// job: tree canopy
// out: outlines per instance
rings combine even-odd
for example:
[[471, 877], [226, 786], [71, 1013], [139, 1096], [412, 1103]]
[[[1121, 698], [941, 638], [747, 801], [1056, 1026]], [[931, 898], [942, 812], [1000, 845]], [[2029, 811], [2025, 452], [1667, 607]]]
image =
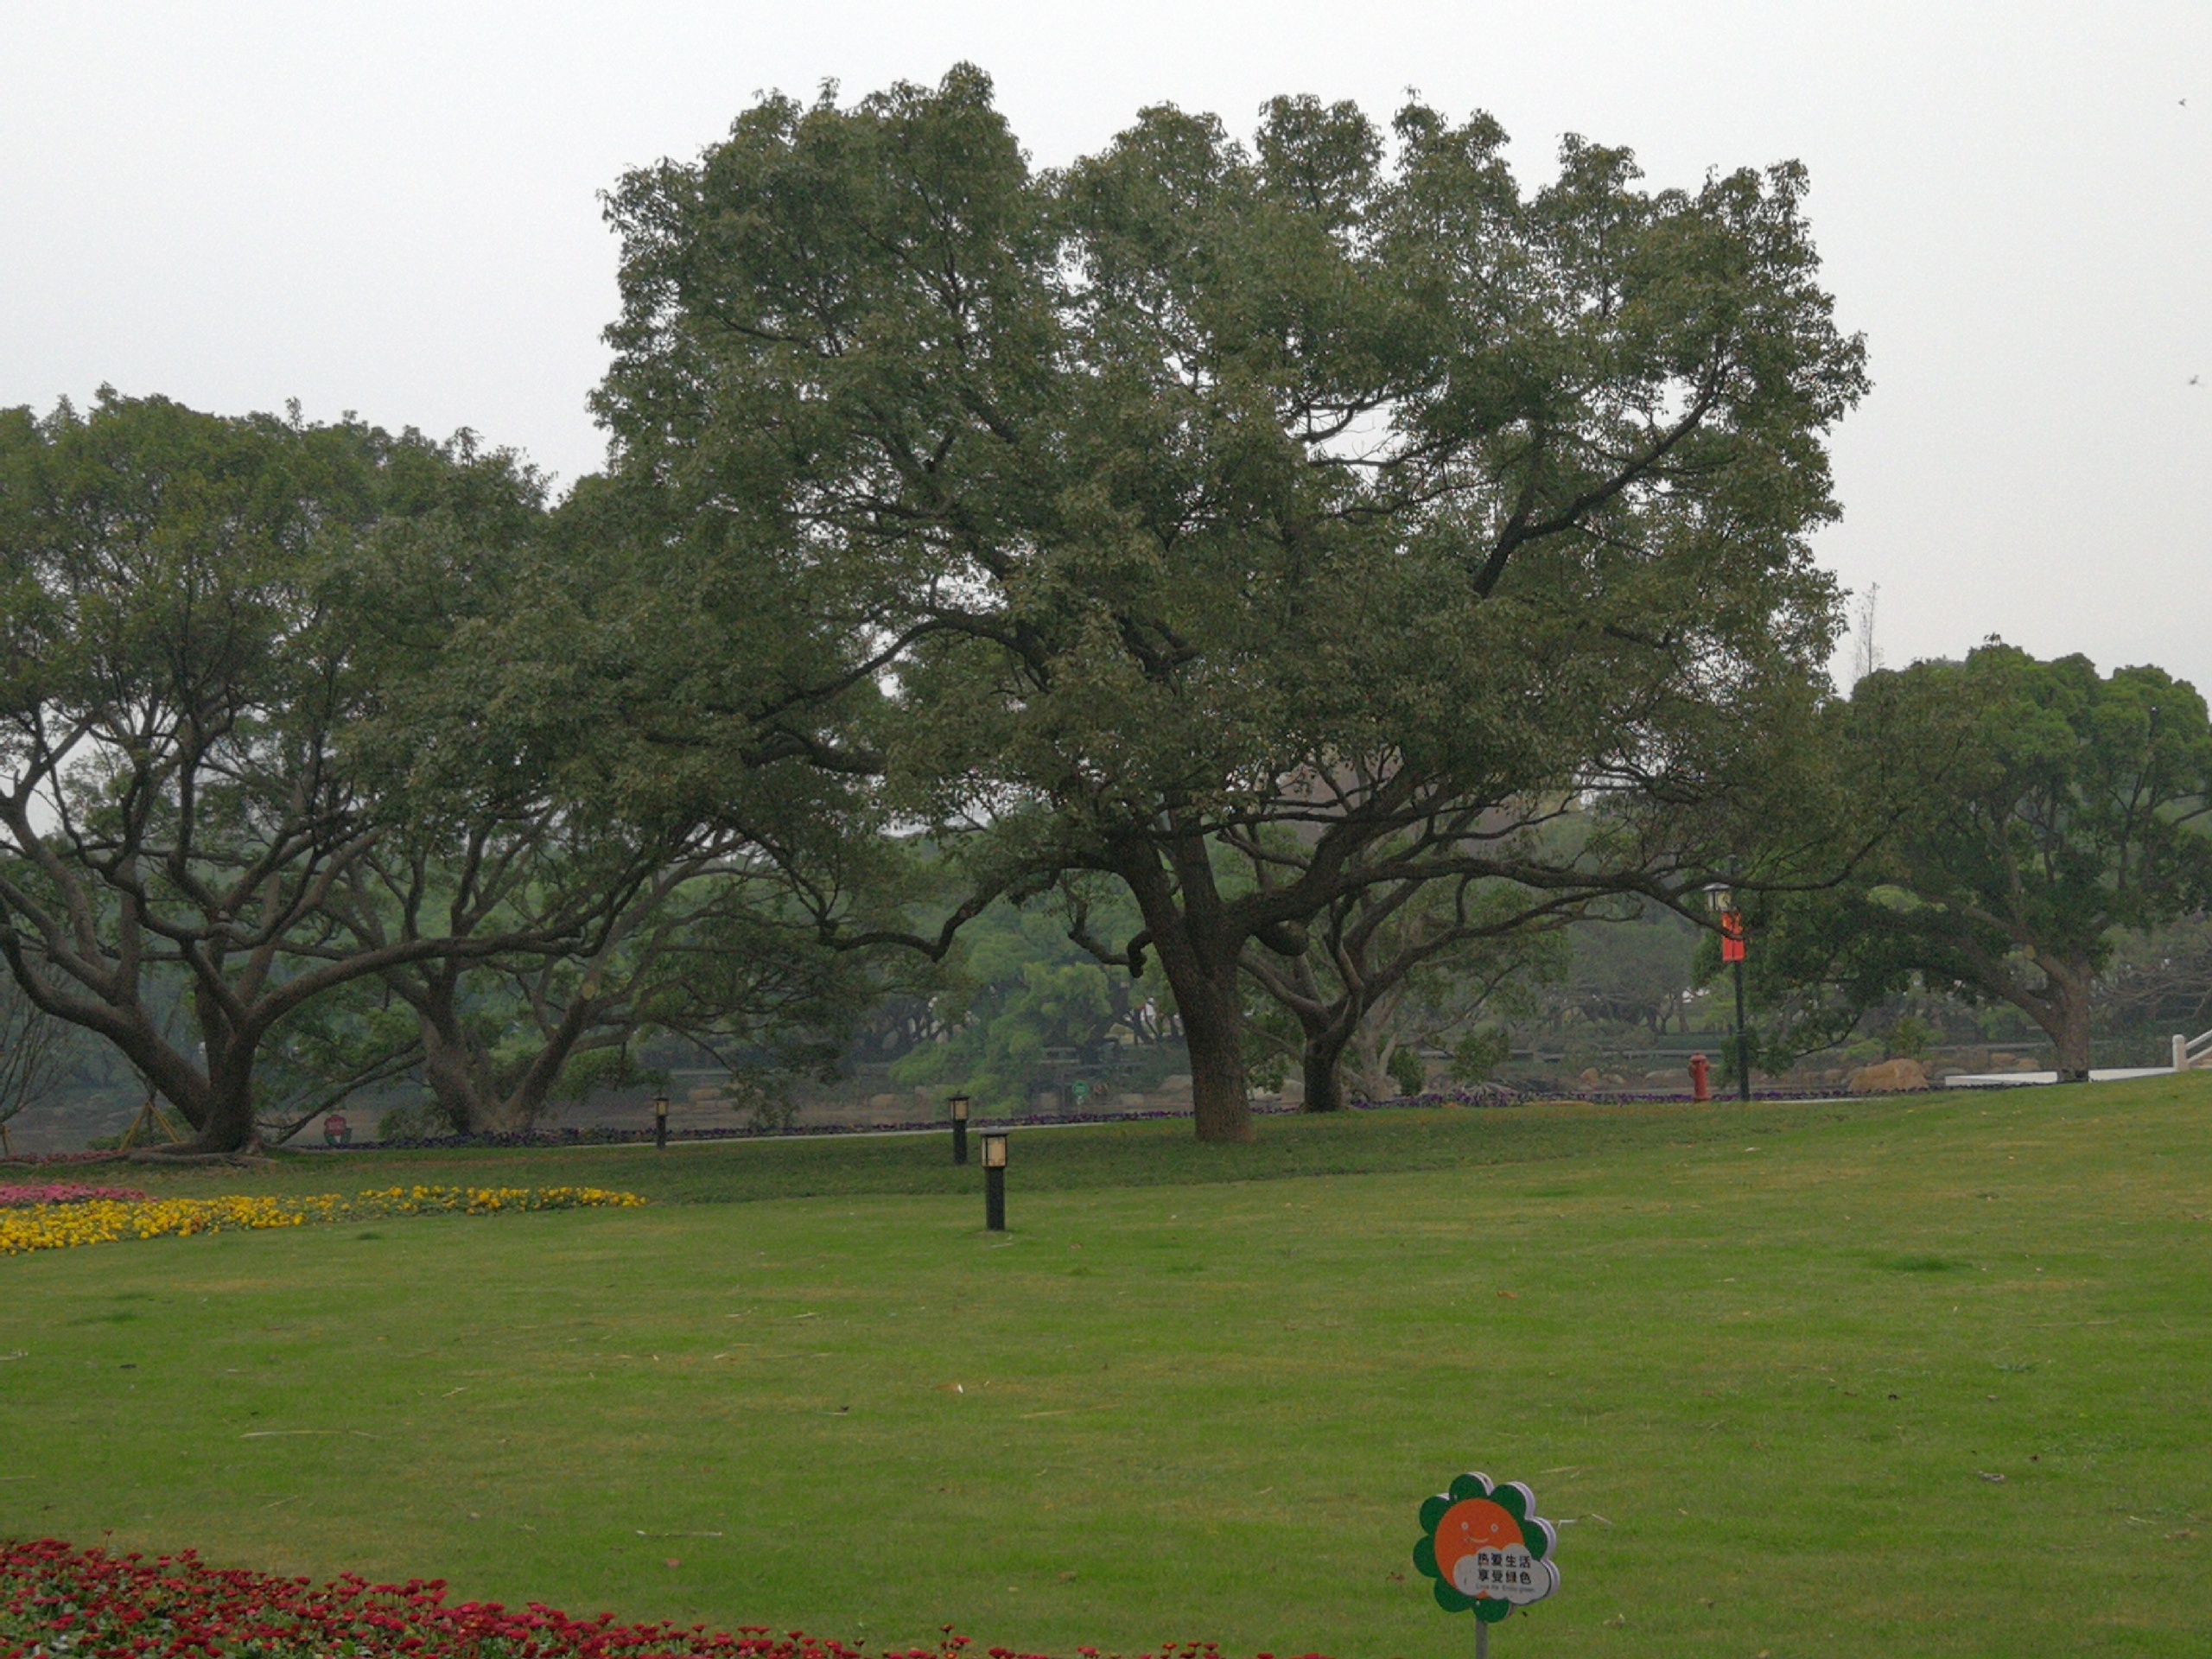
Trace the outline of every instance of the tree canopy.
[[[348, 608], [344, 568], [376, 524], [387, 519], [498, 512], [478, 487], [486, 472], [503, 474], [489, 494], [534, 512], [530, 485], [493, 461], [355, 425], [309, 428], [267, 417], [232, 420], [199, 415], [162, 399], [128, 401], [105, 394], [88, 417], [64, 407], [42, 422], [20, 410], [0, 416], [0, 544], [8, 635], [0, 697], [0, 950], [29, 1001], [113, 1043], [213, 1145], [236, 1145], [252, 1131], [254, 1064], [279, 1027], [322, 995], [422, 951], [419, 941], [373, 954], [332, 950], [321, 910], [377, 840], [391, 798], [366, 784], [353, 740], [375, 719], [380, 688], [361, 651], [362, 619]], [[167, 1017], [181, 989], [193, 1034], [175, 1033]]]
[[[1185, 1023], [1202, 1137], [1246, 1135], [1242, 966], [1249, 945], [1297, 957], [1310, 920], [1358, 889], [1409, 880], [1504, 877], [1546, 893], [1655, 886], [1699, 865], [1809, 710], [1836, 621], [1834, 586], [1810, 560], [1806, 536], [1834, 515], [1823, 436], [1865, 388], [1862, 346], [1834, 328], [1790, 165], [1716, 175], [1695, 190], [1642, 190], [1629, 152], [1569, 139], [1554, 183], [1524, 193], [1506, 168], [1497, 124], [1408, 105], [1385, 135], [1353, 106], [1278, 98], [1248, 146], [1211, 118], [1154, 106], [1099, 153], [1052, 172], [1030, 168], [980, 72], [963, 66], [934, 89], [902, 85], [848, 106], [766, 98], [700, 159], [632, 173], [610, 201], [624, 247], [614, 363], [599, 397], [620, 478], [652, 482], [677, 556], [734, 589], [803, 584], [846, 628], [884, 701], [817, 753], [882, 777], [887, 799], [957, 853], [980, 891], [1033, 891], [1074, 871], [1117, 878], [1140, 912], [1135, 937], [1086, 941], [1134, 971], [1156, 957]], [[1562, 863], [1528, 829], [1593, 795], [1606, 823]], [[1247, 861], [1252, 879], [1224, 887], [1217, 853]]]
[[2212, 728], [2202, 696], [2156, 667], [2121, 668], [2105, 677], [2078, 654], [2046, 662], [1994, 640], [1961, 662], [1927, 662], [1864, 677], [1836, 715], [1834, 737], [1846, 769], [1879, 785], [1899, 806], [1893, 832], [1850, 880], [1826, 891], [1753, 899], [1751, 974], [1770, 1010], [1796, 1010], [1808, 1044], [1823, 1041], [1912, 981], [2020, 1008], [2051, 1038], [2061, 1077], [2082, 1077], [2088, 1069], [2093, 989], [2123, 930], [2152, 930], [2212, 903]]
[[456, 1129], [520, 1128], [590, 1077], [630, 1077], [642, 1040], [670, 1038], [760, 1077], [825, 1064], [872, 1002], [899, 1003], [880, 1041], [902, 1083], [958, 1083], [1010, 1102], [1081, 1064], [1122, 1077], [1179, 1029], [1202, 1139], [1246, 1135], [1247, 1063], [1298, 1060], [1314, 1109], [1338, 1103], [1348, 1054], [1372, 1093], [1409, 1039], [1494, 1058], [1496, 1014], [1546, 975], [1592, 1020], [1660, 1028], [1678, 1016], [1697, 887], [1726, 879], [1743, 896], [1770, 1051], [1825, 1042], [1911, 984], [2018, 1007], [2051, 1035], [2063, 1074], [2087, 1069], [2093, 986], [2123, 935], [2177, 925], [2212, 902], [2212, 733], [2201, 697], [2160, 671], [1984, 649], [1829, 689], [1840, 597], [1808, 539], [1834, 518], [1827, 436], [1867, 388], [1863, 343], [1837, 329], [1791, 162], [1650, 189], [1629, 151], [1569, 137], [1548, 183], [1516, 181], [1494, 120], [1276, 98], [1249, 136], [1165, 105], [1065, 168], [1033, 167], [975, 67], [848, 101], [763, 97], [696, 159], [636, 169], [607, 199], [622, 252], [611, 366], [595, 397], [610, 464], [556, 503], [517, 457], [459, 437], [199, 413], [157, 397], [0, 416], [0, 950], [27, 1011], [105, 1038], [217, 1148], [385, 1078], [416, 1077]]
[[[0, 684], [0, 955], [30, 1005], [105, 1039], [191, 1122], [194, 1151], [236, 1148], [286, 1099], [292, 1125], [360, 1086], [418, 1069], [456, 1128], [527, 1123], [573, 1058], [655, 1025], [708, 1044], [753, 1047], [762, 1027], [842, 1018], [850, 976], [809, 952], [852, 907], [848, 869], [882, 860], [839, 851], [874, 821], [823, 810], [823, 770], [722, 715], [711, 753], [667, 743], [638, 709], [666, 684], [668, 652], [622, 645], [640, 618], [622, 606], [619, 542], [561, 536], [534, 478], [506, 454], [361, 426], [203, 416], [167, 401], [104, 396], [90, 414], [0, 412], [0, 571], [7, 636]], [[810, 633], [786, 618], [751, 641], [742, 671], [772, 676]], [[728, 966], [738, 940], [774, 952], [760, 971]], [[596, 584], [616, 613], [562, 604]]]

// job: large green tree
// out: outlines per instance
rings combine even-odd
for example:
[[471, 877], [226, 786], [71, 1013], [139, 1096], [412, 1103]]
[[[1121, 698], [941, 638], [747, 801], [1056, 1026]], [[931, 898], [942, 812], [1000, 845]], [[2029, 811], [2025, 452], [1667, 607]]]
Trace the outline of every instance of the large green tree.
[[1894, 804], [1889, 838], [1849, 880], [1826, 891], [1752, 899], [1751, 980], [1770, 1016], [1794, 1028], [1796, 1048], [1830, 1039], [1917, 978], [1933, 988], [2018, 1007], [2051, 1038], [2061, 1078], [2082, 1078], [2088, 1070], [2095, 985], [2123, 931], [2166, 925], [2212, 901], [2212, 730], [2201, 695], [2155, 666], [2121, 668], [2105, 677], [2079, 654], [2046, 662], [1995, 641], [1957, 662], [1927, 662], [1864, 677], [1834, 717], [1840, 763]]
[[[1801, 207], [1806, 179], [1794, 165], [1714, 175], [1695, 190], [1644, 191], [1629, 152], [1570, 139], [1554, 183], [1525, 193], [1508, 172], [1497, 124], [1408, 105], [1386, 136], [1352, 106], [1279, 98], [1247, 146], [1211, 118], [1155, 106], [1100, 152], [1054, 172], [1031, 169], [978, 71], [961, 67], [934, 90], [902, 85], [851, 106], [765, 99], [695, 163], [666, 162], [626, 177], [609, 207], [624, 244], [614, 362], [596, 404], [613, 435], [616, 476], [658, 491], [668, 518], [662, 556], [735, 593], [809, 582], [885, 692], [876, 720], [815, 738], [819, 759], [881, 775], [888, 799], [965, 860], [981, 893], [1096, 871], [1126, 883], [1141, 918], [1134, 938], [1099, 942], [1130, 969], [1156, 957], [1184, 1021], [1202, 1139], [1249, 1135], [1242, 1023], [1248, 945], [1296, 957], [1311, 920], [1363, 887], [1497, 876], [1545, 892], [1663, 887], [1686, 877], [1804, 713], [1834, 625], [1834, 593], [1808, 556], [1807, 532], [1834, 515], [1822, 435], [1864, 388], [1861, 347], [1835, 330]], [[1514, 819], [1546, 817], [1565, 796], [1601, 799], [1609, 825], [1562, 865]], [[1217, 852], [1259, 861], [1268, 879], [1225, 887]]]
[[[668, 1033], [743, 1071], [783, 1072], [817, 1063], [886, 969], [867, 946], [874, 933], [901, 933], [930, 884], [924, 860], [888, 827], [865, 772], [835, 741], [877, 699], [868, 641], [852, 635], [803, 561], [737, 585], [708, 581], [654, 480], [632, 475], [585, 480], [535, 537], [502, 563], [473, 555], [462, 570], [434, 539], [416, 536], [397, 594], [467, 582], [486, 595], [423, 669], [402, 677], [419, 695], [397, 733], [436, 732], [455, 775], [427, 793], [465, 803], [463, 815], [413, 814], [439, 833], [386, 843], [407, 861], [385, 876], [382, 901], [362, 907], [364, 925], [416, 930], [423, 864], [440, 873], [429, 890], [451, 905], [434, 925], [450, 933], [582, 912], [588, 921], [571, 949], [480, 962], [448, 956], [397, 971], [391, 982], [423, 1020], [425, 1077], [457, 1125], [516, 1127], [535, 1121], [574, 1062], [601, 1065], [643, 1036]], [[425, 768], [410, 754], [406, 778], [419, 787]], [[753, 1079], [772, 1094], [779, 1077]]]
[[[431, 448], [356, 427], [304, 429], [277, 419], [219, 420], [158, 399], [103, 397], [87, 417], [64, 406], [42, 421], [21, 410], [0, 416], [0, 580], [4, 580], [4, 678], [0, 680], [0, 948], [25, 996], [45, 1012], [102, 1035], [184, 1113], [206, 1147], [233, 1147], [252, 1133], [255, 1062], [276, 1026], [360, 969], [302, 962], [291, 948], [313, 936], [315, 907], [373, 836], [372, 812], [339, 758], [346, 730], [374, 694], [353, 667], [352, 630], [323, 601], [326, 569], [412, 489], [435, 493], [451, 461]], [[189, 1014], [188, 1034], [166, 1018], [181, 991]]]
[[365, 784], [383, 802], [385, 827], [321, 906], [346, 949], [382, 951], [425, 940], [470, 944], [391, 962], [378, 980], [415, 1020], [414, 1061], [442, 1118], [460, 1132], [526, 1128], [587, 1077], [626, 1077], [631, 1047], [651, 1033], [671, 1033], [721, 1054], [820, 1054], [864, 990], [871, 964], [823, 943], [879, 902], [904, 862], [839, 769], [817, 764], [810, 730], [839, 695], [848, 642], [811, 624], [804, 605], [772, 584], [703, 605], [658, 557], [654, 494], [589, 480], [555, 512], [460, 525], [443, 517], [386, 524], [349, 564], [348, 602], [366, 622], [360, 649], [385, 691], [353, 748]]
[[[92, 412], [0, 413], [0, 956], [34, 1006], [106, 1039], [193, 1125], [192, 1151], [229, 1151], [246, 1142], [270, 1095], [257, 1073], [276, 1046], [296, 1037], [285, 1098], [301, 1109], [404, 1065], [417, 1039], [407, 1022], [379, 1018], [376, 992], [392, 976], [439, 960], [491, 961], [575, 948], [622, 887], [579, 883], [566, 904], [505, 907], [480, 925], [447, 906], [435, 925], [379, 932], [358, 925], [365, 892], [406, 870], [435, 897], [469, 889], [455, 865], [497, 866], [550, 817], [562, 784], [487, 702], [430, 722], [416, 683], [435, 664], [469, 647], [465, 613], [482, 590], [460, 580], [423, 584], [403, 606], [382, 575], [394, 545], [445, 545], [448, 575], [530, 534], [543, 516], [537, 482], [508, 456], [361, 426], [202, 415], [168, 401], [104, 396]], [[494, 826], [454, 857], [410, 863], [405, 849], [476, 823]]]

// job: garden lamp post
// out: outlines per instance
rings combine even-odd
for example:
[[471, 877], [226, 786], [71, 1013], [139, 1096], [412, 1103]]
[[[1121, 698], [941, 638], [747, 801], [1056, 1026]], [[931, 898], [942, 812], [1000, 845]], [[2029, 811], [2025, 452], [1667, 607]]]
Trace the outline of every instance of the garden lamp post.
[[1731, 912], [1726, 921], [1733, 923], [1736, 931], [1732, 938], [1724, 937], [1724, 955], [1732, 947], [1732, 972], [1734, 983], [1736, 1036], [1738, 1048], [1739, 1101], [1748, 1103], [1752, 1098], [1750, 1056], [1748, 1046], [1745, 1007], [1745, 957], [1740, 912]]
[[664, 1149], [667, 1143], [667, 1123], [669, 1103], [664, 1089], [657, 1091], [653, 1103], [655, 1144], [657, 1148]]
[[968, 1125], [970, 1104], [969, 1097], [965, 1094], [957, 1094], [950, 1097], [949, 1105], [951, 1116], [953, 1161], [957, 1166], [965, 1166], [968, 1160]]
[[987, 1131], [982, 1134], [982, 1159], [986, 1178], [986, 1230], [993, 1231], [1006, 1231], [1005, 1185], [1008, 1137], [1005, 1131]]
[[1717, 885], [1707, 889], [1710, 906], [1719, 914], [1723, 962], [1732, 967], [1735, 1001], [1735, 1039], [1739, 1100], [1747, 1103], [1751, 1099], [1751, 1067], [1746, 1036], [1745, 960], [1746, 944], [1742, 915], [1728, 887]]

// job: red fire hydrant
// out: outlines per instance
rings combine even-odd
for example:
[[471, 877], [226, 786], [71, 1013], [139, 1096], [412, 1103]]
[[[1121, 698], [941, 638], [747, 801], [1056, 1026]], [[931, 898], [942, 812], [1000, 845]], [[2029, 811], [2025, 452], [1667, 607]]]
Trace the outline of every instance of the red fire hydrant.
[[1709, 1061], [1704, 1053], [1695, 1053], [1691, 1056], [1688, 1062], [1688, 1071], [1693, 1090], [1693, 1097], [1695, 1102], [1702, 1103], [1710, 1101], [1709, 1079]]

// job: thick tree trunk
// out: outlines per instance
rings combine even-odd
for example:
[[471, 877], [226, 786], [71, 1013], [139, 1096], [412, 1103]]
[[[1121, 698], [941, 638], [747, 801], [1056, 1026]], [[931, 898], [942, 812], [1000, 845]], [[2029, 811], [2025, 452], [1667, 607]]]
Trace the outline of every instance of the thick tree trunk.
[[211, 1080], [206, 1120], [194, 1141], [176, 1147], [177, 1152], [238, 1152], [256, 1139], [257, 1128], [250, 1069], [240, 1066], [223, 1069]]
[[1243, 1014], [1232, 962], [1226, 994], [1210, 976], [1188, 988], [1170, 973], [1192, 1065], [1196, 1135], [1202, 1141], [1249, 1141], [1252, 1137], [1243, 1041]]
[[1304, 1111], [1323, 1112], [1344, 1109], [1346, 1101], [1342, 1081], [1342, 1061], [1345, 1050], [1360, 1026], [1359, 1006], [1355, 999], [1348, 995], [1334, 1004], [1311, 1011], [1295, 1008], [1303, 1035], [1301, 1065], [1305, 1085]]
[[1196, 1135], [1203, 1142], [1242, 1142], [1252, 1139], [1244, 1057], [1241, 965], [1244, 938], [1229, 934], [1218, 925], [1219, 906], [1205, 863], [1204, 842], [1196, 840], [1176, 861], [1182, 888], [1179, 894], [1149, 849], [1123, 872], [1145, 920], [1147, 932], [1173, 993], [1191, 1061]]
[[1315, 1113], [1338, 1111], [1345, 1105], [1340, 1068], [1344, 1048], [1358, 1023], [1361, 1003], [1356, 989], [1345, 989], [1333, 998], [1323, 991], [1313, 970], [1311, 953], [1287, 958], [1265, 951], [1249, 952], [1241, 965], [1257, 984], [1298, 1022], [1300, 1033], [1300, 1065], [1303, 1081], [1302, 1111]]
[[1339, 1075], [1339, 1063], [1344, 1046], [1341, 1040], [1332, 1041], [1308, 1032], [1302, 1051], [1301, 1069], [1304, 1084], [1303, 1110], [1310, 1113], [1332, 1112], [1343, 1109], [1345, 1103]]
[[467, 1135], [529, 1128], [543, 1109], [550, 1082], [535, 1064], [524, 1069], [522, 1087], [514, 1087], [482, 1043], [448, 1009], [435, 1005], [418, 1009], [424, 1058], [423, 1077], [439, 1111], [459, 1134]]
[[243, 1033], [232, 1021], [230, 1006], [203, 982], [194, 989], [192, 999], [204, 1062], [204, 1074], [174, 1080], [184, 1084], [182, 1090], [155, 1080], [198, 1131], [190, 1141], [167, 1150], [181, 1155], [238, 1152], [257, 1138], [251, 1072], [259, 1038]]
[[184, 1156], [238, 1152], [257, 1139], [252, 1082], [253, 1043], [236, 1039], [221, 1023], [202, 1020], [203, 1045], [207, 1063], [204, 1073], [173, 1067], [147, 1071], [160, 1094], [178, 1109], [196, 1131], [188, 1141], [172, 1147], [149, 1148], [159, 1154]]
[[2062, 1083], [2087, 1081], [2089, 1069], [2094, 970], [2086, 964], [2055, 962], [2038, 956], [2035, 964], [2044, 976], [2044, 983], [2032, 988], [2008, 977], [1989, 987], [2033, 1019], [2053, 1041], [2057, 1080]]
[[500, 1066], [458, 1014], [456, 976], [442, 972], [434, 979], [407, 983], [399, 991], [416, 1012], [424, 1057], [424, 1077], [441, 1112], [463, 1134], [530, 1129], [543, 1116], [564, 1066], [590, 1028], [592, 1014], [599, 1004], [582, 995], [574, 999], [535, 1054], [518, 1068]]
[[423, 1077], [437, 1109], [458, 1134], [469, 1134], [486, 1128], [492, 1109], [480, 1053], [466, 1033], [425, 1013], [419, 1017], [424, 1058]]
[[2056, 1067], [2060, 1083], [2088, 1081], [2090, 1062], [2091, 1002], [2088, 973], [2065, 972], [2051, 975], [2049, 1017], [2043, 1021], [2056, 1049]]

